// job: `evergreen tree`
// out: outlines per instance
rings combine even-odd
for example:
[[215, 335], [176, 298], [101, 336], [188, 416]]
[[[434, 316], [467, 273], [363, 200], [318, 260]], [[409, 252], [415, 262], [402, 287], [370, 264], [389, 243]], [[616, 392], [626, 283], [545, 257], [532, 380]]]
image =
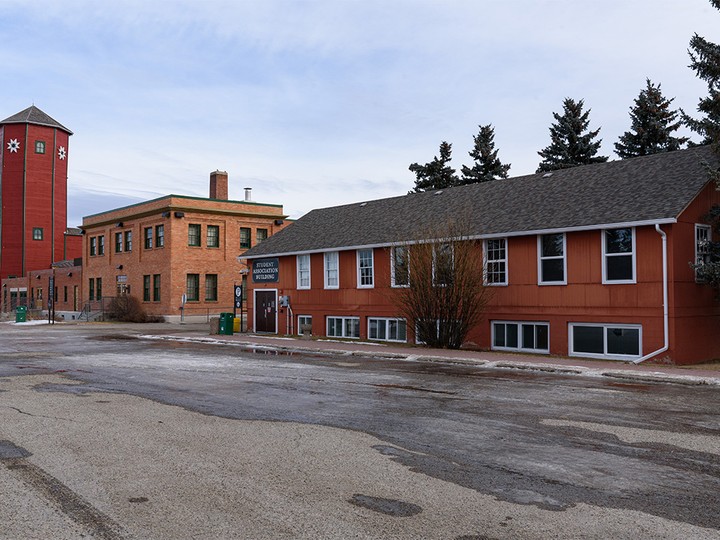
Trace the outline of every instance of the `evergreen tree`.
[[444, 141], [440, 145], [439, 151], [440, 157], [435, 156], [432, 161], [423, 165], [416, 163], [411, 164], [408, 169], [416, 175], [415, 187], [411, 192], [421, 192], [430, 190], [447, 188], [459, 185], [459, 180], [454, 169], [449, 164], [451, 160], [452, 145]]
[[494, 138], [494, 129], [491, 124], [484, 126], [479, 126], [480, 130], [474, 138], [474, 145], [473, 150], [468, 153], [476, 162], [472, 167], [462, 166], [462, 177], [460, 181], [462, 185], [484, 182], [507, 177], [511, 164], [502, 164], [497, 155], [499, 151], [495, 149]]
[[[696, 73], [699, 78], [707, 82], [709, 91], [709, 95], [699, 101], [697, 110], [706, 116], [698, 120], [692, 118], [687, 115], [683, 115], [684, 120], [691, 129], [703, 137], [703, 144], [715, 143], [720, 145], [720, 45], [711, 42], [695, 33], [690, 42], [690, 49], [691, 67]], [[720, 10], [720, 0], [709, 0], [716, 9]]]
[[635, 106], [630, 108], [631, 130], [625, 132], [614, 145], [616, 154], [622, 159], [677, 150], [689, 140], [685, 137], [675, 137], [671, 135], [682, 125], [678, 110], [671, 110], [670, 106], [674, 98], [668, 100], [661, 94], [660, 83], [656, 86], [647, 78], [646, 86], [635, 100]]
[[590, 110], [583, 112], [584, 100], [575, 101], [569, 97], [563, 100], [563, 114], [553, 113], [556, 122], [550, 126], [551, 144], [537, 153], [543, 158], [536, 172], [542, 172], [608, 161], [608, 156], [597, 156], [602, 140], [593, 141], [597, 136], [600, 130], [588, 131]]

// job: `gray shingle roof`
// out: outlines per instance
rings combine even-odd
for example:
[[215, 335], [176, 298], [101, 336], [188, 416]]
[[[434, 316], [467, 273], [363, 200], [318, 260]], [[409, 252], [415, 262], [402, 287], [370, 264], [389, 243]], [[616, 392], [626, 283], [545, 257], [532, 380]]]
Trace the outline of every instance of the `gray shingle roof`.
[[438, 230], [432, 224], [462, 221], [463, 234], [479, 236], [507, 235], [650, 221], [673, 221], [708, 182], [706, 164], [718, 165], [718, 159], [708, 145], [672, 152], [554, 171], [551, 175], [537, 174], [397, 197], [314, 210], [244, 254], [247, 258], [303, 252], [322, 251], [352, 247], [387, 245], [427, 238], [427, 231]]
[[10, 124], [25, 123], [58, 128], [66, 132], [71, 135], [74, 133], [38, 108], [33, 105], [26, 109], [1, 121], [0, 124]]

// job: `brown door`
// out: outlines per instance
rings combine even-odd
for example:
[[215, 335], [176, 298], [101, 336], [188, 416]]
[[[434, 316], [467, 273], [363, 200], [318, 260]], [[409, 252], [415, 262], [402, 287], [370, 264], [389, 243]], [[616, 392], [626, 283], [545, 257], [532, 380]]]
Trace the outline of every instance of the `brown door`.
[[255, 332], [276, 333], [276, 291], [271, 291], [255, 290]]

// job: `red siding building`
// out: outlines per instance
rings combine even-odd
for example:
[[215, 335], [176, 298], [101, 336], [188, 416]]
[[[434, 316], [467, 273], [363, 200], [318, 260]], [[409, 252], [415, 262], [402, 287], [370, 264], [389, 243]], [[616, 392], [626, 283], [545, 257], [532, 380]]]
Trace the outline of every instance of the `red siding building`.
[[[244, 255], [252, 264], [252, 296], [250, 320], [256, 332], [295, 333], [305, 328], [320, 336], [414, 342], [414, 321], [402, 320], [397, 303], [398, 289], [411, 284], [414, 245], [420, 242], [444, 242], [426, 231], [439, 230], [437, 223], [462, 222], [463, 236], [483, 255], [478, 270], [494, 293], [481, 323], [472, 329], [467, 340], [486, 349], [636, 361], [652, 360], [685, 364], [720, 358], [720, 313], [711, 288], [699, 282], [692, 264], [703, 260], [713, 232], [704, 217], [713, 205], [720, 204], [720, 195], [708, 177], [706, 164], [717, 166], [717, 158], [708, 146], [398, 197], [312, 211], [292, 226]], [[408, 266], [410, 278], [399, 278]]]
[[0, 137], [2, 141], [0, 176], [0, 199], [2, 210], [0, 222], [0, 279], [12, 276], [24, 276], [26, 272], [35, 269], [49, 269], [53, 262], [80, 257], [80, 239], [66, 239], [67, 223], [67, 182], [69, 138], [72, 132], [36, 107], [32, 106], [0, 122]]

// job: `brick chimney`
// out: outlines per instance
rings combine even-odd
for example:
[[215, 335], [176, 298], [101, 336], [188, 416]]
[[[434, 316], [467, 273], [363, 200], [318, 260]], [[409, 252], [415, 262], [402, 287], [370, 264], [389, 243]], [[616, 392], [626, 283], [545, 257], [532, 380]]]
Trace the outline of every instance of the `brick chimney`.
[[228, 172], [216, 170], [210, 174], [210, 181], [209, 196], [211, 199], [228, 200]]

